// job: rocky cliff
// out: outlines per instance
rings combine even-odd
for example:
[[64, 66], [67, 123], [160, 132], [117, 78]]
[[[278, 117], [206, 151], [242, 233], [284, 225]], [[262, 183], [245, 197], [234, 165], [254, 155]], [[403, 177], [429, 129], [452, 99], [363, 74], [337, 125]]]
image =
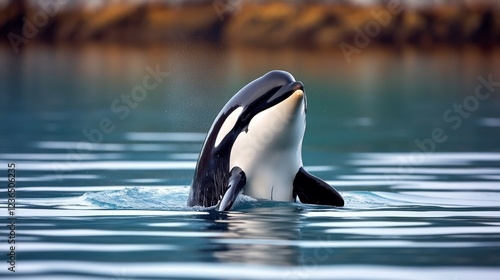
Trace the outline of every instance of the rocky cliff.
[[242, 0], [184, 1], [122, 1], [14, 0], [4, 0], [0, 5], [0, 39], [20, 47], [28, 41], [37, 40], [56, 42], [68, 42], [107, 41], [129, 43], [165, 43], [183, 41], [207, 41], [235, 45], [250, 45], [258, 47], [297, 47], [338, 48], [342, 43], [347, 47], [360, 47], [368, 41], [389, 45], [405, 45], [432, 46], [438, 44], [461, 44], [468, 43], [492, 45], [500, 43], [500, 5], [495, 1], [453, 1], [436, 4], [430, 0], [423, 5], [418, 1], [402, 0], [372, 1], [367, 4], [353, 4], [347, 1], [246, 1]]

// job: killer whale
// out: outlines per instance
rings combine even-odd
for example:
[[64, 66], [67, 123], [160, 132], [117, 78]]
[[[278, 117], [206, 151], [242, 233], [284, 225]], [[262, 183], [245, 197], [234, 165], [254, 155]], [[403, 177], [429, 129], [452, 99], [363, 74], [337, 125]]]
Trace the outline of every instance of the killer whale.
[[240, 192], [255, 198], [285, 201], [296, 201], [297, 196], [302, 203], [338, 206], [344, 206], [344, 200], [336, 190], [324, 181], [310, 174], [303, 168], [301, 151], [303, 136], [305, 132], [305, 121], [307, 105], [303, 84], [286, 71], [274, 70], [256, 79], [245, 86], [233, 96], [217, 115], [208, 133], [198, 159], [188, 199], [187, 206], [200, 206], [207, 207], [216, 206], [219, 211], [229, 210]]

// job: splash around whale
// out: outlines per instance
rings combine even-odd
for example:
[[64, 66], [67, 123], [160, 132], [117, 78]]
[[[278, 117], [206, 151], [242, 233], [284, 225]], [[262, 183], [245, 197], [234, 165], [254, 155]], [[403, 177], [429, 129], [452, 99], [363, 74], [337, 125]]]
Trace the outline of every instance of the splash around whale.
[[337, 206], [344, 206], [344, 200], [336, 190], [324, 181], [310, 174], [303, 168], [301, 151], [306, 122], [307, 102], [303, 84], [295, 79], [289, 72], [274, 70], [252, 81], [236, 93], [221, 110], [214, 121], [206, 138], [197, 163], [188, 201], [188, 206], [216, 207], [219, 211], [230, 210], [238, 195], [242, 193], [253, 198], [281, 201], [297, 201], [297, 196], [301, 203]]

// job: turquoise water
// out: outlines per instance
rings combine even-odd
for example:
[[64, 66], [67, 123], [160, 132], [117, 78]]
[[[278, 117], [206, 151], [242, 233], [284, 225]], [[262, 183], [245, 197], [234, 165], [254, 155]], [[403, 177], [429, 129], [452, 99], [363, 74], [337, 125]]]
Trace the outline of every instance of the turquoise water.
[[[0, 204], [2, 257], [0, 279], [35, 279], [433, 279], [500, 279], [500, 87], [492, 87], [492, 92], [481, 101], [474, 93], [482, 78], [500, 80], [500, 52], [476, 49], [422, 51], [402, 50], [390, 52], [367, 48], [349, 65], [341, 53], [284, 50], [273, 52], [228, 49], [203, 46], [178, 46], [147, 48], [129, 48], [113, 46], [55, 47], [32, 44], [17, 56], [6, 46], [0, 48], [0, 129], [0, 165], [4, 171]], [[304, 163], [307, 169], [336, 187], [345, 197], [346, 207], [337, 208], [280, 202], [260, 201], [241, 196], [232, 211], [221, 214], [208, 209], [186, 207], [188, 188], [205, 134], [219, 110], [236, 91], [251, 80], [271, 69], [286, 69], [304, 83], [308, 99], [307, 129], [303, 149]], [[8, 271], [9, 238], [6, 176], [9, 163], [15, 163], [16, 177], [15, 240], [15, 273]], [[122, 97], [140, 89], [146, 79], [149, 89], [128, 103]], [[145, 78], [157, 68], [162, 73], [150, 79]], [[462, 113], [455, 111], [454, 104], [464, 106]]]

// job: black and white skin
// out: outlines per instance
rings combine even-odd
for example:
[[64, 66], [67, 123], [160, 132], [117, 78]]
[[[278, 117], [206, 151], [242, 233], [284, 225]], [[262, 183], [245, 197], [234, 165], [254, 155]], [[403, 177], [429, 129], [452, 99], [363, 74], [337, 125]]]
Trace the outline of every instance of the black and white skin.
[[341, 195], [327, 183], [304, 170], [302, 160], [302, 142], [305, 131], [307, 103], [303, 84], [287, 72], [275, 70], [267, 73], [246, 85], [230, 99], [217, 116], [207, 136], [198, 160], [188, 200], [188, 206], [215, 207], [221, 211], [229, 210], [240, 193], [258, 199], [293, 202], [299, 199], [301, 203], [337, 206], [344, 206], [344, 201]]

